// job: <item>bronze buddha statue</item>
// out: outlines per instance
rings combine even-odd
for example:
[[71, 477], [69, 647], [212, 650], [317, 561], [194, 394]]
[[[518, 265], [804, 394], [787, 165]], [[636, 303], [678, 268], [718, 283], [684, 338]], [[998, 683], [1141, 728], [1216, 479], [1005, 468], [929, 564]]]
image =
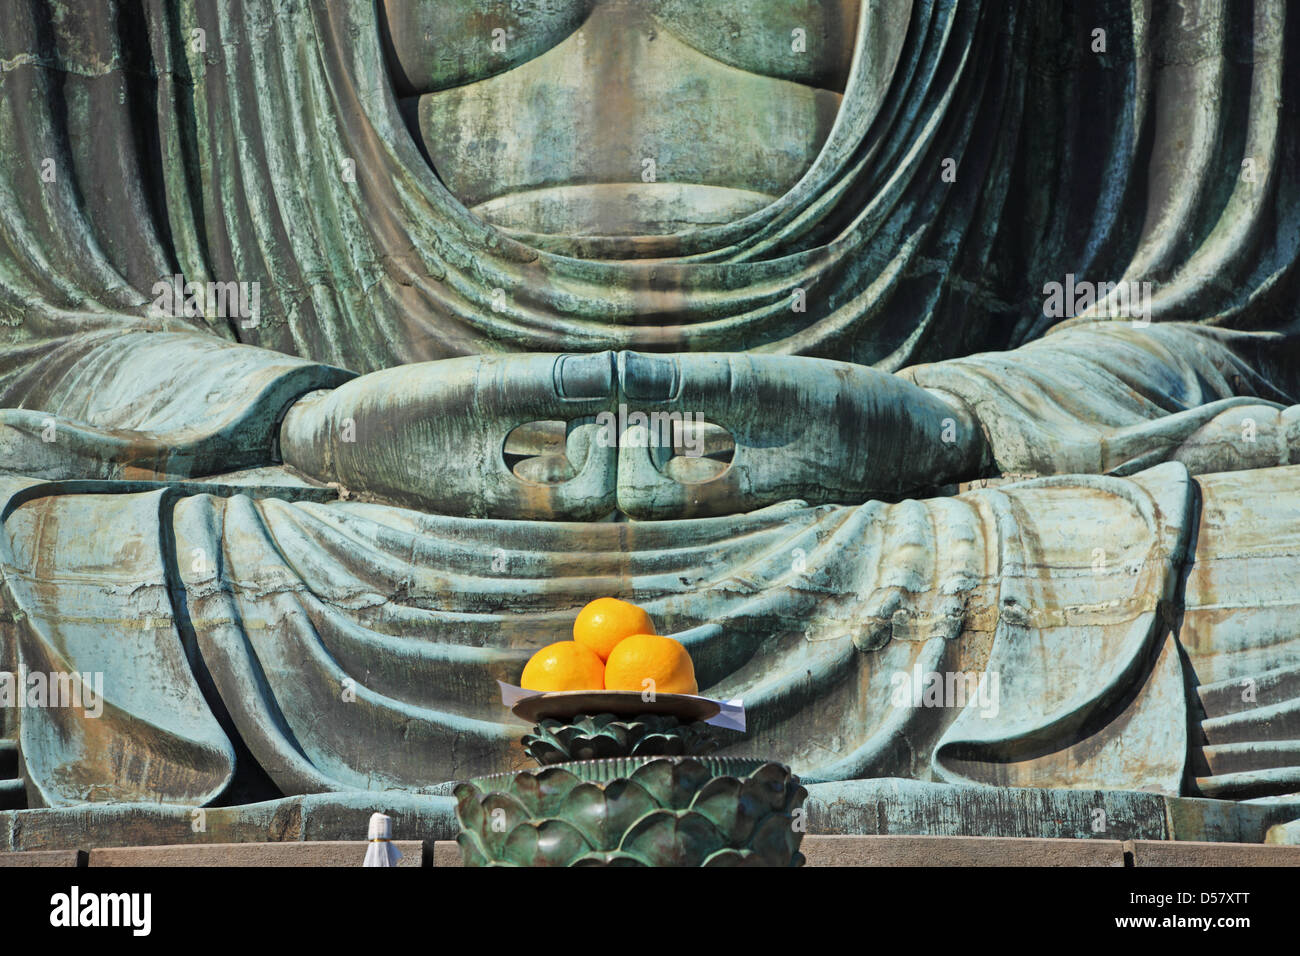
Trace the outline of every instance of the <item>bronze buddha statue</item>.
[[[0, 710], [0, 733], [16, 741], [25, 806], [245, 804], [308, 793], [433, 793], [442, 782], [508, 768], [517, 731], [496, 695], [535, 649], [564, 636], [579, 606], [606, 593], [635, 599], [691, 650], [703, 694], [745, 698], [751, 749], [788, 761], [822, 801], [853, 802], [854, 781], [876, 779], [1267, 800], [1278, 823], [1300, 816], [1299, 636], [1294, 627], [1300, 439], [1295, 176], [1298, 47], [1280, 1], [1211, 28], [1101, 0], [1062, 13], [1016, 4], [811, 0], [458, 0], [222, 7], [176, 1], [40, 23], [25, 7], [0, 41], [0, 502], [0, 671], [103, 674], [104, 715], [54, 708]], [[996, 674], [998, 706], [893, 703], [899, 675]], [[1044, 308], [1045, 285], [1148, 282], [1148, 305], [1117, 315], [1105, 290], [1063, 320]], [[205, 291], [223, 282], [258, 283], [258, 315], [224, 315]], [[151, 287], [174, 275], [197, 307], [159, 312]], [[671, 442], [645, 438], [654, 415], [679, 424]]]

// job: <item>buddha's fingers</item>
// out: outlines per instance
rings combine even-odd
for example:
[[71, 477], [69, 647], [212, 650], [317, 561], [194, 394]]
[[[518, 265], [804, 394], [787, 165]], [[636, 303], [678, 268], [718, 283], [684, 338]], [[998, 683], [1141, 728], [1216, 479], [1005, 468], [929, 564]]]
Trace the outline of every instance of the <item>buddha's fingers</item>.
[[[620, 353], [620, 398], [645, 413], [649, 432], [657, 416], [678, 415], [690, 425], [705, 422], [727, 429], [735, 443], [731, 463], [724, 471], [664, 467], [665, 453], [655, 451], [656, 441], [622, 441], [619, 465], [619, 506], [638, 517], [675, 514], [717, 514], [746, 510], [794, 497], [817, 502], [859, 502], [875, 496], [894, 496], [947, 484], [977, 473], [984, 456], [984, 440], [970, 414], [960, 405], [895, 376], [865, 367], [813, 358], [727, 353], [662, 356]], [[702, 481], [680, 481], [673, 476], [700, 473]]]
[[[479, 356], [397, 367], [363, 376], [331, 392], [308, 397], [290, 410], [280, 431], [284, 461], [316, 477], [338, 482], [353, 492], [423, 510], [476, 517], [517, 518], [587, 518], [600, 516], [613, 510], [615, 448], [590, 439], [591, 420], [614, 403], [612, 353], [582, 355], [537, 354]], [[578, 457], [571, 469], [516, 471], [505, 460], [506, 439], [517, 426], [549, 420], [571, 423], [565, 450]]]

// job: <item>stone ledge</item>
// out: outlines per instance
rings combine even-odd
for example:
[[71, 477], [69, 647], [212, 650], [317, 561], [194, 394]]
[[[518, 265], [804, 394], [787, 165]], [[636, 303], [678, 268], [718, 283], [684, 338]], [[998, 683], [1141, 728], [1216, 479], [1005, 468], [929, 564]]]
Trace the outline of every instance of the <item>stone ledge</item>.
[[[360, 867], [365, 856], [367, 843], [363, 841], [319, 841], [313, 842], [250, 843], [103, 848], [89, 850], [89, 867], [200, 867], [219, 866], [242, 867]], [[404, 854], [397, 867], [424, 867], [424, 843], [417, 841], [394, 841], [394, 845]]]
[[[807, 835], [800, 846], [809, 866], [828, 867], [887, 866], [940, 866], [951, 867], [974, 866], [1052, 866], [1125, 867], [1124, 844], [1116, 840], [1104, 840], [886, 835], [857, 836], [853, 835]], [[462, 866], [458, 845], [452, 841], [438, 841], [434, 846], [434, 866]]]
[[459, 867], [464, 866], [459, 845], [456, 841], [439, 840], [432, 843], [431, 861], [434, 867]]
[[0, 852], [0, 868], [9, 867], [79, 867], [87, 865], [87, 852], [83, 850], [45, 850], [43, 851], [28, 851]]
[[1125, 865], [1124, 844], [1117, 840], [1032, 838], [917, 836], [909, 835], [840, 836], [806, 835], [801, 847], [809, 866], [939, 866], [950, 867], [973, 866], [1052, 866], [1121, 867]]
[[1181, 841], [1158, 841], [1134, 840], [1125, 842], [1125, 851], [1132, 854], [1132, 865], [1136, 867], [1269, 866], [1300, 866], [1300, 847], [1271, 844], [1245, 844]]
[[[1172, 841], [886, 835], [806, 835], [802, 847], [809, 866], [844, 867], [904, 867], [913, 866], [980, 867], [984, 866], [1163, 867], [1300, 866], [1300, 846]], [[138, 866], [151, 867], [353, 867], [360, 866], [367, 846], [363, 841], [293, 841], [96, 848], [88, 850], [0, 852], [0, 866], [74, 867], [79, 866], [110, 867]], [[398, 866], [406, 868], [463, 866], [456, 841], [394, 841], [404, 855]]]
[[[810, 867], [973, 867], [996, 866], [1020, 867], [1245, 866], [1300, 866], [1300, 846], [1131, 840], [925, 836], [911, 835], [808, 835], [800, 846]], [[458, 845], [453, 841], [436, 841], [433, 852], [434, 866], [461, 866]]]

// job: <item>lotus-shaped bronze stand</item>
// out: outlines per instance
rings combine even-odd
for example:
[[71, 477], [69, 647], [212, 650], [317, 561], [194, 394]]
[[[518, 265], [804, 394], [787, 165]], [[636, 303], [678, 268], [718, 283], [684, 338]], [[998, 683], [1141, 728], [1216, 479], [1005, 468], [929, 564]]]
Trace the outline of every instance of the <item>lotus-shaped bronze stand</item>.
[[716, 749], [717, 743], [708, 725], [700, 721], [683, 723], [671, 714], [646, 714], [621, 719], [616, 714], [604, 713], [590, 716], [581, 715], [566, 721], [553, 718], [544, 719], [521, 739], [526, 754], [544, 766], [572, 761], [631, 756], [672, 756], [701, 755]]
[[481, 778], [455, 787], [462, 854], [467, 866], [801, 866], [802, 805], [807, 793], [787, 766], [764, 760], [701, 756], [716, 745], [716, 737], [702, 721], [717, 712], [717, 705], [692, 696], [660, 695], [649, 708], [637, 693], [606, 692], [532, 697], [518, 703], [514, 712], [538, 723], [522, 740], [526, 751], [544, 767]]

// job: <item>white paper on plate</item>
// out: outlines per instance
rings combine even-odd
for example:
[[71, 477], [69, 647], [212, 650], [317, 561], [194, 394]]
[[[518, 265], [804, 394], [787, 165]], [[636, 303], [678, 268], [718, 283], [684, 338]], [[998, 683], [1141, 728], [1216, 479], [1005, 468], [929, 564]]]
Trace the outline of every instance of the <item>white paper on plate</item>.
[[511, 708], [522, 699], [534, 696], [539, 696], [537, 692], [524, 689], [498, 680], [499, 688], [500, 686], [502, 703], [508, 708]]
[[[704, 722], [710, 725], [741, 731], [746, 730], [746, 722], [743, 697], [725, 701], [711, 698], [701, 698], [718, 704], [721, 708], [719, 713]], [[528, 690], [498, 680], [503, 705], [511, 708], [522, 699], [541, 695], [537, 692]]]

